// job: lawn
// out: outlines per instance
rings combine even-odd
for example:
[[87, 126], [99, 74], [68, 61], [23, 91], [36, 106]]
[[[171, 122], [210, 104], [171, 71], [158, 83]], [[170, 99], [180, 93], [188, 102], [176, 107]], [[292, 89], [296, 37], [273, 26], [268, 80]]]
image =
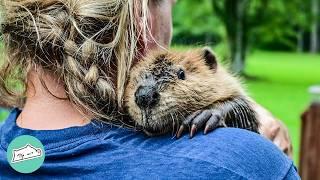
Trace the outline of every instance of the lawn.
[[8, 113], [5, 111], [0, 110], [0, 123], [6, 118]]
[[299, 152], [300, 130], [300, 114], [307, 108], [311, 101], [311, 97], [308, 92], [309, 85], [320, 84], [320, 73], [319, 69], [320, 65], [320, 55], [272, 52], [264, 52], [258, 51], [250, 54], [246, 66], [246, 73], [257, 78], [257, 80], [247, 80], [247, 86], [249, 91], [254, 99], [272, 112], [277, 117], [281, 119], [288, 127], [293, 142], [294, 152], [294, 159], [296, 163], [298, 162]]
[[[310, 96], [308, 93], [308, 86], [315, 84], [320, 84], [320, 73], [319, 69], [320, 65], [320, 55], [302, 54], [291, 53], [273, 52], [255, 51], [248, 56], [245, 72], [250, 76], [255, 77], [254, 80], [247, 80], [246, 85], [250, 94], [254, 99], [272, 112], [277, 117], [283, 121], [287, 126], [290, 132], [293, 143], [294, 151], [294, 159], [296, 163], [298, 163], [300, 131], [300, 115], [307, 107], [311, 100]], [[6, 113], [0, 113], [0, 122], [6, 115]]]

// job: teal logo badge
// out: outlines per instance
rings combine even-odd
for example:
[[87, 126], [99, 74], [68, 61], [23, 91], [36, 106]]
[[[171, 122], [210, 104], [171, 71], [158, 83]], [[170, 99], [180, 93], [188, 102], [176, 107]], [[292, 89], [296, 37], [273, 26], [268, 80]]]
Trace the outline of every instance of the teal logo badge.
[[45, 151], [43, 146], [41, 142], [36, 138], [32, 136], [27, 135], [23, 135], [16, 138], [9, 144], [7, 151], [7, 159], [12, 168], [18, 172], [23, 173], [31, 173], [39, 169], [43, 163], [45, 158]]

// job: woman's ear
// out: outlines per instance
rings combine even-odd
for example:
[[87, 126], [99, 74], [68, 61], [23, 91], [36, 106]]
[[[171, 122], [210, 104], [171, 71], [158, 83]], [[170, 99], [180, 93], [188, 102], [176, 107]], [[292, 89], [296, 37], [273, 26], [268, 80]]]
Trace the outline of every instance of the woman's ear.
[[205, 47], [202, 49], [202, 53], [204, 54], [202, 54], [204, 59], [206, 63], [209, 67], [211, 69], [216, 69], [217, 67], [217, 61], [216, 56], [213, 52], [209, 47]]

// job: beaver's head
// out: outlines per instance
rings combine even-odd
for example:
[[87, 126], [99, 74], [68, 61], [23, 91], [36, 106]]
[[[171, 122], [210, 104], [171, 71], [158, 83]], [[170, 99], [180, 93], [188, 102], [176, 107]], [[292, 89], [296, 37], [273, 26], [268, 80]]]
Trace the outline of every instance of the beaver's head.
[[150, 135], [165, 133], [171, 130], [175, 130], [180, 125], [181, 119], [195, 111], [207, 107], [220, 98], [225, 95], [221, 90], [223, 85], [223, 75], [218, 73], [220, 68], [217, 63], [216, 57], [209, 48], [191, 51], [182, 53], [170, 52], [155, 52], [150, 55], [140, 62], [132, 69], [126, 91], [125, 103], [129, 113], [134, 120]]

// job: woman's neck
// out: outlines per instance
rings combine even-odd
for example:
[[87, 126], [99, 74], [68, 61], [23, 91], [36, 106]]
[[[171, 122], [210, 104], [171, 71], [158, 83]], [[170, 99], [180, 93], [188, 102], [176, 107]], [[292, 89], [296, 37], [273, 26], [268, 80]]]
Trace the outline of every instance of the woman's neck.
[[69, 100], [65, 99], [60, 99], [56, 97], [64, 98], [66, 97], [63, 84], [60, 83], [58, 79], [51, 76], [47, 74], [41, 77], [43, 81], [46, 85], [47, 89], [41, 84], [39, 73], [34, 71], [29, 73], [28, 78], [27, 99], [24, 107], [21, 113], [17, 119], [17, 124], [19, 127], [36, 130], [50, 130], [61, 129], [70, 127], [75, 126], [82, 126], [89, 123], [91, 118], [86, 116], [79, 112], [73, 104]]

